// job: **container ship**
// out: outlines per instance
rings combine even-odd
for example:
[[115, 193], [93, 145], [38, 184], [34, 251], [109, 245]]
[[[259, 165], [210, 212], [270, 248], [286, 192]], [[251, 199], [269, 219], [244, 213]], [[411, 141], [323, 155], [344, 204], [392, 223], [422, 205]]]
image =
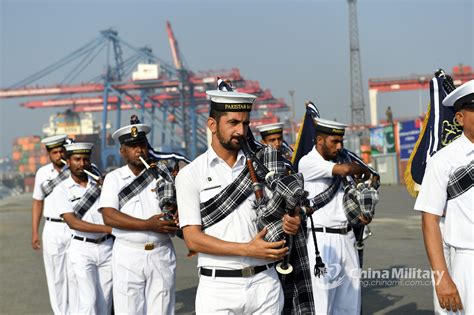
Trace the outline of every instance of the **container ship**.
[[[60, 134], [64, 134], [78, 142], [89, 142], [94, 144], [93, 154], [91, 158], [94, 163], [100, 163], [100, 144], [99, 133], [101, 125], [95, 122], [93, 115], [87, 112], [81, 113], [77, 113], [67, 109], [65, 112], [54, 114], [49, 117], [49, 122], [43, 126], [42, 130], [44, 135], [43, 137], [36, 135], [15, 138], [13, 142], [13, 151], [12, 156], [14, 168], [19, 174], [26, 175], [33, 175], [42, 166], [49, 163], [49, 159], [44, 148], [41, 143], [41, 138]], [[109, 124], [107, 127], [110, 128]]]

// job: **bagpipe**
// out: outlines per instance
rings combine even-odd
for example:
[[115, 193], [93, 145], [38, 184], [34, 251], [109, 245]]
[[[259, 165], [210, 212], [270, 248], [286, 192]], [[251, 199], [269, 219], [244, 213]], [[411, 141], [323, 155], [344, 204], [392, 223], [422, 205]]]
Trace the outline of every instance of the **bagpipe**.
[[441, 149], [459, 137], [462, 133], [462, 128], [456, 120], [454, 108], [443, 106], [442, 101], [447, 95], [456, 89], [452, 77], [448, 75], [441, 69], [437, 69], [433, 77], [430, 82], [430, 101], [428, 111], [425, 116], [420, 134], [412, 152], [410, 156], [404, 176], [407, 189], [411, 196], [416, 197], [423, 179], [428, 159]]
[[[307, 193], [304, 190], [303, 176], [297, 173], [288, 174], [287, 170], [289, 166], [289, 162], [284, 160], [281, 153], [269, 146], [262, 146], [255, 141], [250, 130], [247, 138], [243, 137], [239, 137], [239, 142], [242, 150], [246, 158], [246, 164], [252, 184], [252, 188], [256, 199], [253, 207], [257, 210], [257, 225], [259, 230], [267, 227], [266, 241], [271, 242], [279, 241], [285, 238], [283, 227], [282, 219], [285, 214], [294, 215], [295, 209], [305, 201]], [[278, 263], [276, 269], [280, 274], [287, 274], [292, 272], [293, 268], [289, 262], [289, 255], [287, 255], [283, 262]], [[293, 243], [293, 235], [287, 236], [287, 243], [291, 251], [291, 247]], [[266, 195], [263, 187], [267, 187], [272, 193], [271, 199]]]
[[[375, 207], [379, 199], [378, 189], [380, 185], [380, 176], [377, 171], [368, 165], [354, 153], [347, 149], [343, 148], [335, 160], [336, 163], [356, 163], [363, 169], [370, 174], [370, 178], [357, 178], [353, 176], [343, 177], [334, 176], [332, 184], [326, 190], [314, 197], [311, 201], [311, 206], [307, 212], [313, 230], [314, 224], [311, 214], [315, 211], [324, 206], [334, 197], [342, 183], [344, 191], [343, 204], [345, 214], [348, 221], [353, 226], [356, 237], [359, 254], [360, 263], [362, 266], [362, 255], [364, 236], [364, 228], [366, 224], [370, 223], [375, 213]], [[298, 135], [292, 159], [293, 164], [298, 170], [298, 164], [300, 159], [311, 151], [315, 145], [316, 131], [314, 123], [314, 118], [320, 118], [320, 114], [318, 109], [311, 100], [305, 102], [306, 111]], [[313, 231], [313, 239], [315, 243], [316, 257], [316, 264], [314, 272], [318, 276], [325, 271], [324, 264], [320, 257], [315, 235]], [[366, 235], [371, 235], [370, 230]]]

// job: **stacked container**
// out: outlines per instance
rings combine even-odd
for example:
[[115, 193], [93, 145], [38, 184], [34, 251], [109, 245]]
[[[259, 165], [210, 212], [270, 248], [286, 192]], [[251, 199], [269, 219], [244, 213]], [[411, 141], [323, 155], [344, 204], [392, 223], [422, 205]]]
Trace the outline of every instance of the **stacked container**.
[[23, 174], [35, 173], [38, 168], [48, 163], [48, 157], [45, 151], [42, 147], [41, 142], [41, 138], [38, 136], [31, 136], [27, 137], [20, 137], [15, 139], [13, 143], [13, 150], [12, 157], [13, 161], [18, 173]]

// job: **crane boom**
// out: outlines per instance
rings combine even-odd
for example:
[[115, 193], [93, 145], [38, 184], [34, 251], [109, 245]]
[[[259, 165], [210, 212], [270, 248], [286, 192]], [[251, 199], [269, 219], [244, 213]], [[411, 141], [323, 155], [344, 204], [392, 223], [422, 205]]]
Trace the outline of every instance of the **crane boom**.
[[170, 45], [171, 50], [174, 64], [177, 70], [179, 70], [183, 69], [181, 58], [178, 46], [178, 44], [174, 36], [174, 34], [172, 30], [171, 25], [169, 21], [167, 21], [166, 24], [166, 28]]

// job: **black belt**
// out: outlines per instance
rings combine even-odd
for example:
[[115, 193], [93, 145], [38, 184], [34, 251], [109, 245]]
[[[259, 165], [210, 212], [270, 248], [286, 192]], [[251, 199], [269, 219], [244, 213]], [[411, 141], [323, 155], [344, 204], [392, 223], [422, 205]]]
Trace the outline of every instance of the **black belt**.
[[73, 239], [81, 241], [83, 241], [98, 244], [99, 244], [109, 239], [110, 238], [112, 238], [112, 235], [108, 234], [98, 239], [95, 239], [83, 237], [75, 235], [73, 235]]
[[60, 223], [64, 223], [66, 222], [62, 219], [57, 218], [45, 217], [46, 222], [47, 221]]
[[313, 231], [318, 232], [322, 232], [336, 234], [341, 234], [345, 235], [346, 234], [352, 230], [352, 226], [349, 225], [349, 226], [345, 228], [335, 229], [336, 228], [319, 227], [312, 229]]
[[209, 269], [201, 267], [200, 270], [200, 274], [206, 276], [213, 276], [213, 270], [215, 277], [249, 277], [259, 273], [266, 270], [273, 268], [275, 264], [271, 263], [266, 265], [256, 266], [250, 266], [242, 269], [236, 270], [217, 270]]

